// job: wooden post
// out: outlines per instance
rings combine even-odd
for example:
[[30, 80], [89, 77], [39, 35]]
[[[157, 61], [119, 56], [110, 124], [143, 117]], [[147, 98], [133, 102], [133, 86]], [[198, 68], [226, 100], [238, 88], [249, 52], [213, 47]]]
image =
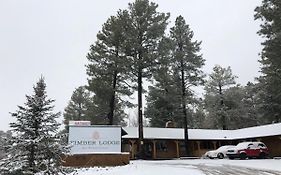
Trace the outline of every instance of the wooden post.
[[180, 157], [179, 148], [179, 141], [175, 141], [176, 147], [176, 157], [179, 158]]
[[197, 150], [200, 150], [200, 141], [196, 141], [197, 145]]
[[156, 145], [156, 141], [155, 140], [151, 141], [153, 142], [153, 151], [152, 158], [155, 159], [157, 158], [157, 154]]
[[212, 141], [213, 147], [215, 149], [217, 149], [216, 145], [216, 141]]
[[200, 141], [196, 141], [198, 149], [197, 157], [198, 156], [201, 154], [200, 144]]
[[131, 159], [134, 159], [135, 157], [135, 140], [131, 140], [129, 141], [131, 144], [130, 152], [131, 154]]

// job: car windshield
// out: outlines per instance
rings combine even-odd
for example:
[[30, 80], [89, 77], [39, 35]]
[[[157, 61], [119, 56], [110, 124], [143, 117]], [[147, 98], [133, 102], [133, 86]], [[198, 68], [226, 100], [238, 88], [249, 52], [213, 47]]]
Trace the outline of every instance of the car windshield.
[[238, 149], [246, 149], [249, 145], [249, 143], [247, 142], [242, 142], [244, 143], [240, 143], [235, 147]]

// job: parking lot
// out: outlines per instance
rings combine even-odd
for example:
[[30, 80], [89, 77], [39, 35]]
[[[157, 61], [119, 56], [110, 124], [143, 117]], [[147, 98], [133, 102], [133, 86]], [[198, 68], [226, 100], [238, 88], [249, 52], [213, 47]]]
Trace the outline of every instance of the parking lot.
[[218, 159], [189, 159], [185, 160], [177, 159], [175, 160], [165, 160], [149, 161], [141, 160], [131, 161], [130, 165], [115, 167], [94, 168], [84, 169], [77, 169], [76, 175], [89, 175], [93, 174], [98, 175], [105, 175], [109, 174], [120, 175], [152, 175], [150, 174], [159, 175], [172, 175], [170, 174], [179, 175], [242, 175], [281, 175], [281, 159], [254, 159], [240, 160]]

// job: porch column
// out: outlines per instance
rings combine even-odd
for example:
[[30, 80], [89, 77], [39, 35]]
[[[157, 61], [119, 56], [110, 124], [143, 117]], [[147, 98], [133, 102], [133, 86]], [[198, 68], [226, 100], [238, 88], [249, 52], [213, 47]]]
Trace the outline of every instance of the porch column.
[[213, 147], [215, 149], [217, 149], [216, 145], [216, 141], [212, 141]]
[[135, 142], [137, 141], [133, 140], [131, 140], [129, 141], [131, 145], [130, 150], [131, 155], [131, 159], [134, 159], [135, 157]]
[[176, 157], [179, 158], [180, 157], [179, 148], [179, 141], [175, 141], [176, 147]]
[[197, 156], [199, 156], [201, 154], [200, 141], [196, 141], [198, 150], [197, 151], [196, 157]]
[[157, 158], [157, 154], [156, 145], [156, 141], [154, 140], [151, 142], [153, 143], [153, 147], [152, 158], [155, 159]]
[[222, 145], [220, 140], [219, 143], [219, 147], [223, 146]]
[[197, 145], [198, 151], [200, 151], [200, 141], [196, 141]]

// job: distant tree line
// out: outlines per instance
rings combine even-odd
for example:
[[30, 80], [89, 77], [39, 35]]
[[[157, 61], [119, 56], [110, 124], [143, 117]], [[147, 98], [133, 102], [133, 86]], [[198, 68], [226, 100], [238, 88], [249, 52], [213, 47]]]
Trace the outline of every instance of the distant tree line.
[[[88, 62], [87, 67], [88, 83], [83, 90], [86, 94], [91, 94], [87, 100], [83, 101], [84, 105], [78, 105], [78, 109], [72, 107], [75, 103], [72, 98], [64, 114], [66, 123], [70, 120], [76, 119], [82, 106], [89, 106], [83, 111], [84, 119], [92, 120], [92, 124], [118, 124], [124, 125], [124, 120], [127, 115], [123, 110], [136, 106], [128, 100], [137, 91], [137, 108], [140, 158], [143, 154], [143, 117], [149, 120], [149, 125], [153, 127], [164, 127], [166, 122], [170, 121], [174, 122], [175, 126], [184, 128], [186, 154], [188, 154], [188, 128], [235, 129], [271, 123], [280, 122], [281, 102], [281, 73], [280, 50], [281, 46], [280, 31], [280, 3], [272, 0], [264, 0], [261, 5], [255, 9], [255, 19], [264, 21], [258, 34], [266, 39], [261, 43], [264, 47], [261, 53], [261, 76], [256, 78], [257, 82], [249, 82], [244, 86], [236, 83], [237, 76], [233, 74], [231, 68], [215, 65], [211, 74], [207, 75], [201, 70], [205, 63], [203, 56], [200, 52], [202, 42], [195, 40], [193, 32], [182, 16], [177, 17], [173, 26], [168, 30], [169, 13], [162, 13], [157, 11], [158, 5], [148, 0], [136, 0], [129, 4], [128, 9], [118, 11], [116, 15], [109, 18], [98, 33], [96, 42], [90, 46], [90, 50], [87, 56]], [[194, 90], [199, 87], [204, 87], [205, 92], [202, 97], [198, 97]], [[146, 105], [143, 112], [143, 96], [146, 92]], [[150, 85], [147, 90], [143, 88], [143, 81]], [[77, 94], [77, 88], [72, 96]]]

